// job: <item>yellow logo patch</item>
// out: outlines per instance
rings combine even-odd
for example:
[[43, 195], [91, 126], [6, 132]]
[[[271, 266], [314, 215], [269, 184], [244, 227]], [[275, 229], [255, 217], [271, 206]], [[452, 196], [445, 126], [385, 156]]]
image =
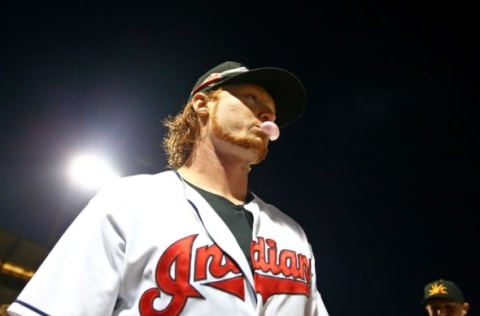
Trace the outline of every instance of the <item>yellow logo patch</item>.
[[430, 288], [428, 291], [428, 295], [431, 296], [437, 294], [448, 294], [447, 288], [442, 284], [436, 283], [434, 283]]

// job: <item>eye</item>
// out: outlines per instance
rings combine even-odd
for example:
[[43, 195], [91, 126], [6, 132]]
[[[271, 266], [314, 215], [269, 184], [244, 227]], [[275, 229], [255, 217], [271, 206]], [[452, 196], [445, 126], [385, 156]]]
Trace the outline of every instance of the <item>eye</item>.
[[256, 103], [257, 101], [257, 96], [253, 94], [249, 94], [245, 95], [246, 100], [249, 102]]

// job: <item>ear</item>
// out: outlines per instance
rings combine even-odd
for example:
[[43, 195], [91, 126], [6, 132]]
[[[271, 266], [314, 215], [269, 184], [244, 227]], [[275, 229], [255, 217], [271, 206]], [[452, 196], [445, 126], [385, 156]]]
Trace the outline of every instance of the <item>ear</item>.
[[202, 92], [197, 92], [192, 98], [192, 105], [195, 112], [199, 115], [200, 115], [208, 113], [209, 109], [208, 99], [209, 99], [206, 94]]
[[468, 311], [470, 306], [469, 303], [466, 302], [463, 304], [462, 315], [466, 315]]

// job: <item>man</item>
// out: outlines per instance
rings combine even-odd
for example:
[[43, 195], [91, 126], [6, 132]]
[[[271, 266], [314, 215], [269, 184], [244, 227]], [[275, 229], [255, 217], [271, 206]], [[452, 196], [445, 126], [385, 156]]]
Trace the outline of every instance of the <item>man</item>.
[[205, 73], [194, 85], [183, 111], [163, 121], [168, 130], [164, 143], [170, 169], [155, 175], [138, 175], [124, 178], [98, 192], [63, 235], [9, 310], [12, 315], [286, 315], [328, 315], [316, 285], [315, 261], [311, 246], [302, 228], [291, 218], [274, 206], [262, 200], [248, 188], [248, 172], [266, 157], [269, 141], [279, 137], [279, 126], [290, 124], [303, 112], [306, 101], [305, 89], [294, 74], [279, 68], [248, 69], [237, 62], [224, 62]]
[[428, 283], [424, 288], [424, 299], [422, 300], [422, 304], [428, 312], [429, 316], [458, 316], [467, 315], [469, 308], [469, 303], [465, 302], [462, 292], [458, 286], [453, 282], [448, 280], [441, 279]]

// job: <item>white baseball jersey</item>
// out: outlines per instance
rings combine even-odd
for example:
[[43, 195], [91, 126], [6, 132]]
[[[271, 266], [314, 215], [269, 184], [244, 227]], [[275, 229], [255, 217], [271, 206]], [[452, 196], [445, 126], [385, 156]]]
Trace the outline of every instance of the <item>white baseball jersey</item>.
[[197, 191], [183, 181], [175, 171], [165, 171], [158, 174], [126, 177], [98, 192], [67, 229], [21, 293], [7, 310], [12, 315], [93, 316], [117, 315], [121, 316], [138, 315], [146, 316], [161, 315], [287, 315], [328, 315], [321, 297], [316, 287], [315, 262], [311, 247], [303, 230], [295, 221], [272, 205], [266, 203], [256, 196], [243, 207], [254, 215], [251, 250], [252, 264], [248, 262], [233, 234], [215, 211]]

